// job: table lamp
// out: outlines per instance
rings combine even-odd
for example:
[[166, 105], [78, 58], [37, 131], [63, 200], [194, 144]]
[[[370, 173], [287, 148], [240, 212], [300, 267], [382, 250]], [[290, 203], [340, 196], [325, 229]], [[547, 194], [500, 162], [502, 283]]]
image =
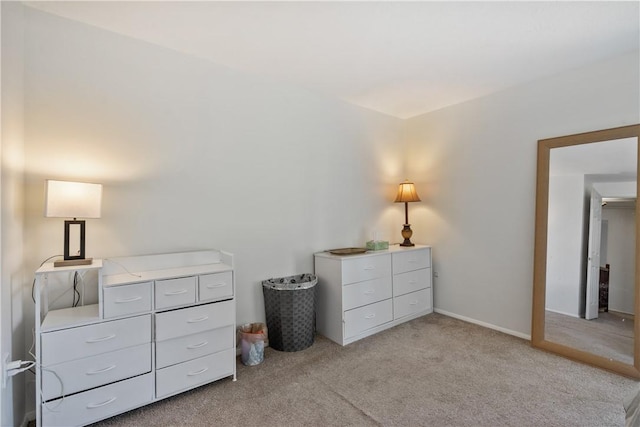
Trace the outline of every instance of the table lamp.
[[405, 180], [405, 182], [399, 184], [398, 192], [394, 202], [404, 202], [405, 206], [405, 223], [401, 232], [404, 241], [399, 246], [415, 246], [410, 240], [412, 233], [408, 219], [408, 202], [417, 202], [421, 201], [415, 189], [414, 183]]
[[54, 267], [81, 265], [88, 265], [92, 263], [92, 258], [85, 258], [85, 221], [77, 218], [101, 218], [101, 206], [102, 184], [50, 180], [46, 180], [45, 197], [45, 217], [72, 218], [74, 220], [65, 220], [64, 237], [64, 260], [54, 262]]

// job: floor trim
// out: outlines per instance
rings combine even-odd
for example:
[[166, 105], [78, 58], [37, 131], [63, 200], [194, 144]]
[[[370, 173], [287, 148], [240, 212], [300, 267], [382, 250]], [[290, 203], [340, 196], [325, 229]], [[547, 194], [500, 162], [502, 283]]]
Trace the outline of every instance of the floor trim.
[[531, 335], [522, 333], [488, 323], [450, 312], [441, 309], [435, 308], [434, 310], [435, 312], [446, 316], [451, 317], [467, 322], [475, 324], [491, 329], [526, 340], [531, 340]]

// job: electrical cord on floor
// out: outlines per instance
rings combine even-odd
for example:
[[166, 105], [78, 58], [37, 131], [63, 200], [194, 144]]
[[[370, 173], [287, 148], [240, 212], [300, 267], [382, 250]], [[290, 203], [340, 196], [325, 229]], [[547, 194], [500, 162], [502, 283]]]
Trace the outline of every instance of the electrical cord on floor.
[[[31, 295], [33, 301], [35, 305], [35, 297], [34, 293], [35, 289], [35, 280], [36, 282], [35, 276], [32, 283]], [[48, 261], [54, 258], [64, 256], [62, 255], [53, 255], [41, 262], [40, 267], [41, 267]]]

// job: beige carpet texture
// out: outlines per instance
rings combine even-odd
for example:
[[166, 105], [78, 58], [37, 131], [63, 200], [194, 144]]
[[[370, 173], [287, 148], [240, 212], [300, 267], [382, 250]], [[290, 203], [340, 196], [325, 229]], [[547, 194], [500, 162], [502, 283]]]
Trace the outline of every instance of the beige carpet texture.
[[311, 347], [303, 351], [287, 353], [266, 348], [264, 362], [248, 368], [238, 361], [237, 381], [225, 379], [101, 422], [95, 426], [462, 426], [624, 426], [623, 398], [639, 388], [636, 381], [532, 348], [528, 341], [438, 314], [431, 314], [343, 347], [319, 335]]
[[601, 312], [597, 319], [587, 320], [551, 312], [547, 310], [545, 314], [545, 340], [558, 343], [632, 365], [634, 361], [633, 355], [634, 351], [634, 323], [633, 316], [611, 312]]

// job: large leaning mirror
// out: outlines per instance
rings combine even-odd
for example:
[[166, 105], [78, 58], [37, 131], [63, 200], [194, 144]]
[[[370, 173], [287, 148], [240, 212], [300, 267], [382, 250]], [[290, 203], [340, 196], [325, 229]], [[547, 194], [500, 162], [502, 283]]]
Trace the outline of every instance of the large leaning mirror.
[[640, 253], [640, 218], [636, 213], [638, 178], [640, 124], [542, 140], [538, 141], [538, 154], [532, 338], [532, 345], [583, 362], [635, 378], [640, 378], [640, 324], [634, 320], [640, 312], [640, 264], [637, 260]]

